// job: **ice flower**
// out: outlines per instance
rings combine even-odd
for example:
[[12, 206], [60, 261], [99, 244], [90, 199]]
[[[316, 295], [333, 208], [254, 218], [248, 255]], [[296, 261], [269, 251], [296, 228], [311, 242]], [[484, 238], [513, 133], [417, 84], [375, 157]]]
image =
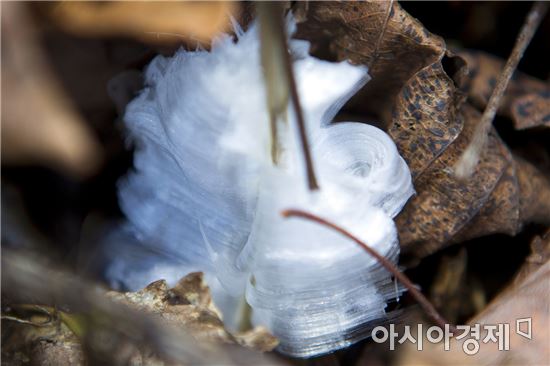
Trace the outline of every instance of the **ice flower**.
[[257, 29], [253, 26], [235, 41], [227, 35], [218, 39], [210, 51], [179, 51], [172, 57], [157, 56], [147, 68], [145, 89], [128, 105], [124, 119], [129, 138], [135, 143], [134, 170], [119, 183], [119, 201], [128, 223], [110, 236], [109, 244], [110, 258], [105, 274], [114, 287], [137, 289], [161, 278], [173, 282], [190, 271], [205, 271], [216, 302], [223, 312], [226, 324], [236, 326], [244, 301], [252, 308], [252, 323], [267, 326], [280, 340], [280, 351], [295, 356], [309, 356], [330, 352], [366, 337], [372, 327], [386, 318], [386, 304], [400, 294], [389, 273], [359, 247], [326, 228], [301, 220], [284, 220], [281, 210], [289, 207], [307, 210], [339, 223], [395, 263], [399, 253], [397, 234], [393, 219], [413, 192], [409, 170], [390, 137], [378, 128], [359, 122], [330, 123], [337, 111], [369, 78], [366, 67], [323, 61], [308, 55], [308, 42], [291, 40], [293, 67], [311, 145], [313, 159], [321, 189], [314, 192], [307, 190], [296, 137], [294, 116], [291, 107], [280, 135], [281, 157], [276, 167], [272, 162], [270, 151], [270, 132]]

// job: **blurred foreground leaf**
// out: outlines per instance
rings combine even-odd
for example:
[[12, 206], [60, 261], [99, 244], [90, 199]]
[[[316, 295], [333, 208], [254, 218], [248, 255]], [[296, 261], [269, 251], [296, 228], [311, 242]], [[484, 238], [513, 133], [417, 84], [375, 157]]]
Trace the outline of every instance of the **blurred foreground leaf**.
[[41, 163], [77, 176], [85, 176], [94, 173], [101, 163], [103, 152], [100, 146], [82, 118], [77, 112], [49, 67], [47, 60], [37, 41], [32, 22], [26, 13], [25, 5], [18, 3], [4, 3], [2, 7], [2, 31], [3, 35], [2, 54], [2, 163], [19, 164]]
[[221, 32], [230, 30], [231, 25], [230, 16], [234, 14], [238, 4], [233, 2], [196, 2], [192, 1], [180, 2], [120, 2], [116, 1], [96, 2], [78, 2], [66, 1], [47, 4], [46, 11], [56, 25], [69, 32], [77, 35], [94, 37], [105, 36], [127, 36], [145, 42], [155, 44], [178, 43], [182, 41], [194, 43], [209, 43], [212, 38]]
[[[244, 333], [231, 334], [226, 331], [211, 301], [209, 290], [202, 280], [202, 274], [194, 273], [184, 278], [171, 290], [164, 281], [158, 281], [135, 293], [123, 293], [107, 292], [97, 286], [61, 269], [55, 269], [31, 255], [4, 249], [2, 257], [3, 320], [2, 325], [3, 351], [2, 360], [14, 363], [18, 360], [57, 364], [58, 357], [77, 360], [86, 359], [87, 364], [99, 364], [120, 365], [129, 363], [146, 365], [157, 364], [181, 365], [186, 364], [280, 364], [268, 356], [249, 349], [270, 350], [277, 345], [277, 340], [261, 327]], [[40, 311], [29, 312], [29, 307]], [[20, 304], [42, 304], [46, 305], [24, 305]]]

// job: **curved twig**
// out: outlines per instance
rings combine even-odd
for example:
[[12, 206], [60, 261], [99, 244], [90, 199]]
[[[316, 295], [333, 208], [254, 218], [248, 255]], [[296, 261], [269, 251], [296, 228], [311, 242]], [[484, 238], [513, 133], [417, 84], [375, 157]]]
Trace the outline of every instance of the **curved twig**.
[[456, 327], [448, 322], [443, 317], [432, 304], [415, 286], [407, 276], [403, 273], [392, 263], [367, 244], [343, 228], [329, 221], [311, 213], [296, 209], [287, 209], [282, 212], [283, 217], [301, 217], [313, 221], [330, 228], [338, 232], [359, 244], [362, 248], [372, 256], [399, 281], [404, 285], [430, 318], [440, 327], [444, 329], [447, 324], [452, 333], [456, 333]]

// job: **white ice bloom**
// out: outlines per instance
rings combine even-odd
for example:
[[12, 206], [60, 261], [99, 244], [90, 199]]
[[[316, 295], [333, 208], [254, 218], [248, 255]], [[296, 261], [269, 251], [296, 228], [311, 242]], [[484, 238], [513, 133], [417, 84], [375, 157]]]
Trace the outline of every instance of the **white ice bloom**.
[[243, 295], [253, 311], [253, 323], [267, 326], [281, 341], [280, 350], [291, 355], [308, 356], [329, 352], [366, 337], [373, 324], [384, 319], [387, 302], [398, 295], [390, 274], [356, 244], [329, 229], [304, 220], [282, 218], [281, 211], [288, 208], [299, 208], [319, 215], [341, 225], [395, 263], [400, 252], [393, 218], [413, 193], [409, 170], [389, 136], [373, 126], [356, 122], [330, 123], [337, 111], [368, 79], [367, 69], [344, 62], [333, 64], [307, 55], [308, 42], [291, 40], [293, 65], [310, 141], [313, 159], [321, 190], [314, 192], [307, 191], [295, 130], [295, 118], [290, 107], [287, 122], [280, 136], [283, 153], [277, 167], [271, 163], [269, 118], [260, 60], [260, 47], [256, 28], [252, 27], [235, 42], [228, 36], [218, 39], [211, 51], [178, 51], [171, 59], [159, 56], [146, 69], [146, 87], [128, 107], [124, 118], [130, 137], [135, 143], [134, 171], [120, 182], [119, 203], [129, 223], [110, 238], [111, 260], [105, 274], [113, 285], [137, 289], [163, 277], [172, 283], [189, 271], [205, 271], [216, 302], [222, 309], [227, 324], [231, 324]]

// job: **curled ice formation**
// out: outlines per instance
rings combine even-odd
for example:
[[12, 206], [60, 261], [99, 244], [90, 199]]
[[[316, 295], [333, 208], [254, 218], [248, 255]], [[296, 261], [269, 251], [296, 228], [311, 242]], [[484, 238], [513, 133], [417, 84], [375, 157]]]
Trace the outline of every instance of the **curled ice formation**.
[[294, 70], [311, 144], [312, 153], [321, 189], [315, 193], [307, 190], [294, 131], [294, 116], [289, 108], [287, 124], [282, 123], [281, 143], [283, 154], [276, 167], [271, 163], [269, 126], [257, 31], [254, 25], [235, 42], [228, 35], [218, 39], [210, 52], [179, 50], [171, 59], [159, 56], [146, 69], [146, 87], [128, 107], [124, 118], [130, 139], [135, 143], [134, 171], [120, 182], [119, 201], [129, 223], [111, 238], [111, 258], [106, 274], [112, 285], [136, 289], [162, 277], [173, 282], [189, 271], [204, 271], [213, 290], [214, 299], [223, 310], [226, 324], [231, 324], [243, 295], [253, 310], [253, 323], [266, 325], [280, 340], [280, 350], [291, 355], [304, 357], [330, 352], [366, 337], [373, 324], [384, 319], [387, 302], [401, 293], [388, 272], [354, 243], [319, 225], [301, 220], [284, 220], [280, 212], [289, 207], [310, 211], [344, 226], [393, 262], [397, 261], [399, 247], [393, 219], [413, 192], [409, 170], [389, 136], [373, 126], [356, 122], [330, 123], [337, 111], [368, 79], [367, 68], [343, 63], [331, 63], [308, 56], [306, 42], [290, 40]]

